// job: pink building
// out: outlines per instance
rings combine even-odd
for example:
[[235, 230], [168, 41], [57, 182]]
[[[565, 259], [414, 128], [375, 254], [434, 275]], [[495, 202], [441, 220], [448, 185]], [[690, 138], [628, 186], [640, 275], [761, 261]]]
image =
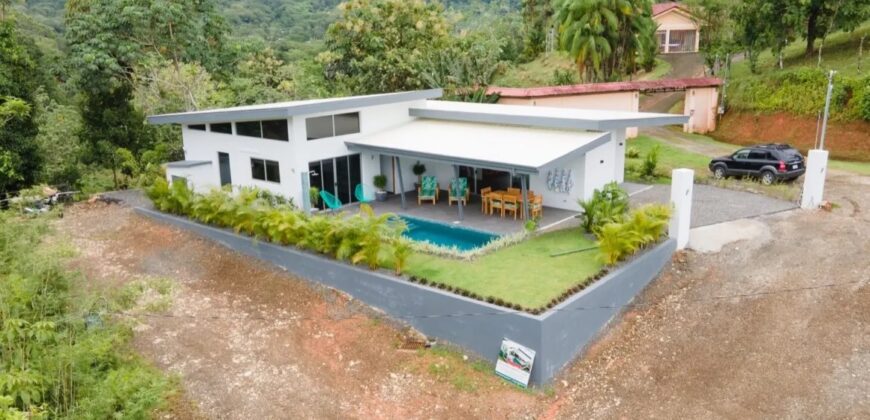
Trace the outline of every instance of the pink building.
[[700, 27], [684, 5], [678, 2], [655, 3], [652, 7], [652, 16], [658, 27], [656, 34], [658, 39], [659, 52], [665, 54], [676, 53], [697, 52], [699, 48]]

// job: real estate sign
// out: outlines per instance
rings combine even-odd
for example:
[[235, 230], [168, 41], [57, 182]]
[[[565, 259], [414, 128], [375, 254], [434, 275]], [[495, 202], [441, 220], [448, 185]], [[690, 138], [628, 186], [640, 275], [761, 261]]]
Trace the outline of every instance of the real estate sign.
[[500, 350], [496, 366], [496, 373], [500, 376], [507, 380], [523, 387], [527, 388], [536, 352], [535, 351], [508, 339], [503, 339]]

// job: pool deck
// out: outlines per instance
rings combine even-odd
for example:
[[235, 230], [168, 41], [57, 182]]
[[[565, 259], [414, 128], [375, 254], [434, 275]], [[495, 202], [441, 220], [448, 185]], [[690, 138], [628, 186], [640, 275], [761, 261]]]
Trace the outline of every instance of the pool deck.
[[[442, 192], [442, 199], [434, 205], [427, 201], [421, 205], [417, 204], [416, 192], [406, 193], [406, 209], [401, 209], [401, 198], [397, 195], [390, 195], [385, 202], [371, 202], [372, 206], [376, 214], [390, 213], [454, 224], [501, 235], [519, 232], [524, 229], [524, 221], [518, 217], [515, 221], [511, 215], [501, 219], [498, 215], [486, 215], [481, 212], [481, 202], [479, 197], [472, 196], [468, 205], [463, 209], [464, 219], [460, 221], [456, 204], [448, 206], [446, 192]], [[539, 227], [554, 229], [578, 225], [574, 217], [578, 212], [547, 207], [544, 208]]]

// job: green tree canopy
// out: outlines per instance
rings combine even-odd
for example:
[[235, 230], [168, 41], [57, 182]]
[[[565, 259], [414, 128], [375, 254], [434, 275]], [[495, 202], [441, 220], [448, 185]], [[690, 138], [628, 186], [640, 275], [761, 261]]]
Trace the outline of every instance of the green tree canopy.
[[329, 79], [335, 82], [347, 84], [353, 93], [361, 94], [419, 89], [426, 85], [421, 73], [422, 67], [430, 53], [447, 45], [451, 27], [443, 15], [443, 9], [439, 4], [415, 0], [351, 0], [339, 5], [342, 17], [328, 28], [326, 35], [327, 50], [318, 57]]
[[576, 61], [582, 79], [593, 81], [616, 79], [623, 75], [633, 73], [641, 61], [651, 65], [655, 50], [654, 35], [656, 27], [651, 17], [651, 4], [649, 0], [562, 0], [557, 7], [557, 17], [560, 33], [560, 47], [571, 55]]

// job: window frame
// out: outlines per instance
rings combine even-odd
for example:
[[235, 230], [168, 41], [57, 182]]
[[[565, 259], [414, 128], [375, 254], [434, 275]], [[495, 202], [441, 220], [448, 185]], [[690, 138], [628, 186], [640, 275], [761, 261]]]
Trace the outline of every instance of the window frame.
[[[333, 114], [305, 117], [306, 137], [306, 141], [312, 141], [331, 138], [341, 137], [349, 135], [360, 134], [362, 130], [361, 117], [360, 111], [355, 111], [351, 112], [346, 112], [337, 114]], [[328, 119], [331, 125], [330, 135], [314, 137], [311, 136], [309, 128], [309, 120], [325, 120]], [[349, 115], [356, 115], [356, 131], [337, 133], [336, 116], [346, 116]]]
[[[289, 134], [288, 119], [277, 119], [273, 120], [260, 120], [261, 132], [261, 138], [268, 140], [283, 141], [289, 141]], [[280, 131], [284, 138], [268, 137], [266, 135], [266, 129], [267, 123], [273, 124], [273, 123], [281, 127]]]
[[[255, 138], [263, 138], [262, 122], [258, 120], [256, 121], [238, 121], [234, 122], [235, 128], [235, 134], [238, 136], [250, 137]], [[244, 126], [249, 126], [253, 127], [255, 123], [258, 130], [257, 131], [258, 135], [246, 134], [242, 134], [240, 127], [240, 123]]]
[[[208, 129], [209, 132], [212, 132], [222, 134], [232, 135], [234, 134], [233, 129], [233, 123], [231, 122], [224, 122], [222, 123], [210, 123]], [[226, 126], [230, 127], [228, 132], [222, 131], [218, 131], [214, 130], [214, 125], [221, 126]]]
[[[280, 175], [280, 162], [278, 161], [268, 159], [251, 157], [250, 159], [251, 171], [251, 178], [256, 181], [268, 182], [275, 184], [281, 184]], [[263, 169], [263, 178], [259, 178], [255, 176], [255, 164], [261, 164]], [[274, 175], [275, 175], [274, 179], [271, 179], [270, 174], [270, 166], [274, 166], [275, 171]]]
[[187, 128], [190, 130], [201, 131], [207, 131], [207, 129], [206, 124], [188, 124]]

